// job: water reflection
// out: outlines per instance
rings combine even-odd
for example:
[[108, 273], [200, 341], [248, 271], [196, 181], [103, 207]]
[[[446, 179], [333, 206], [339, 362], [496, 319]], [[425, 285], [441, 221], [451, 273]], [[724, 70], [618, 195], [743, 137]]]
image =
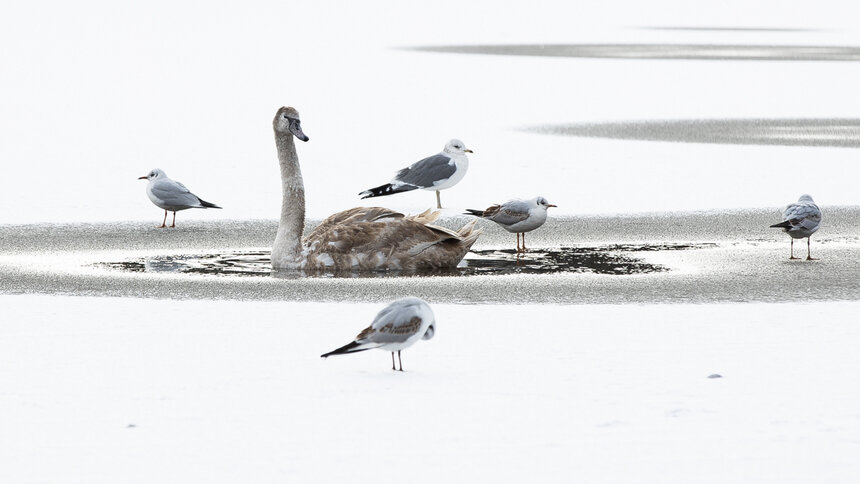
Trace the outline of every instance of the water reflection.
[[536, 249], [524, 254], [518, 254], [512, 249], [470, 251], [461, 267], [419, 272], [390, 271], [304, 273], [293, 271], [273, 271], [270, 267], [270, 251], [246, 251], [224, 254], [196, 254], [155, 256], [136, 260], [116, 262], [105, 262], [97, 265], [125, 271], [149, 273], [177, 273], [222, 276], [270, 276], [286, 278], [311, 277], [351, 277], [428, 276], [467, 276], [523, 274], [590, 273], [614, 275], [648, 274], [669, 271], [665, 266], [649, 263], [635, 256], [636, 252], [697, 249], [716, 246], [716, 244], [700, 243], [696, 244], [657, 244], [649, 245], [627, 244], [616, 244], [593, 247], [566, 247], [547, 249]]

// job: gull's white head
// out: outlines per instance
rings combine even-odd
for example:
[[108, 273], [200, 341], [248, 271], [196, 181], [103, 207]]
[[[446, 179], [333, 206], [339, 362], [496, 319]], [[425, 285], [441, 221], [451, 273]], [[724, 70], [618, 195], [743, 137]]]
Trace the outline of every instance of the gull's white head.
[[295, 108], [289, 107], [281, 107], [277, 112], [273, 122], [273, 127], [276, 133], [290, 133], [302, 141], [307, 141], [310, 139], [302, 132], [299, 114]]
[[167, 178], [165, 172], [160, 169], [156, 168], [152, 170], [146, 175], [138, 178], [139, 179], [146, 179], [152, 181], [162, 178]]
[[557, 207], [556, 205], [549, 203], [547, 199], [541, 196], [537, 196], [534, 200], [537, 206], [542, 207], [545, 209], [547, 209], [551, 207]]
[[814, 203], [813, 198], [808, 194], [804, 194], [800, 196], [798, 200], [800, 202], [810, 202]]
[[466, 148], [465, 144], [459, 139], [451, 139], [446, 145], [443, 152], [456, 155], [456, 154], [473, 153], [473, 151]]

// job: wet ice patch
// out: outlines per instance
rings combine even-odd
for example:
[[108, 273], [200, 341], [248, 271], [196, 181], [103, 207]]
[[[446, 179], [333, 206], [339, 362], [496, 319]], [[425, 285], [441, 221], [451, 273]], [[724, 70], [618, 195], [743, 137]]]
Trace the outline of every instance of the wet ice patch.
[[[592, 247], [566, 247], [547, 249], [534, 249], [521, 255], [513, 249], [499, 249], [479, 250], [470, 252], [458, 268], [416, 272], [396, 271], [391, 270], [362, 272], [346, 271], [340, 273], [330, 272], [303, 275], [357, 277], [355, 276], [380, 277], [401, 275], [414, 276], [467, 276], [523, 274], [591, 273], [609, 275], [629, 275], [668, 272], [668, 267], [648, 262], [635, 254], [643, 252], [685, 250], [716, 247], [711, 243], [683, 244], [615, 244]], [[124, 271], [152, 273], [177, 273], [228, 276], [277, 276], [294, 277], [293, 273], [281, 271], [272, 272], [269, 251], [245, 251], [225, 254], [194, 254], [160, 255], [120, 262], [104, 262], [96, 265]]]

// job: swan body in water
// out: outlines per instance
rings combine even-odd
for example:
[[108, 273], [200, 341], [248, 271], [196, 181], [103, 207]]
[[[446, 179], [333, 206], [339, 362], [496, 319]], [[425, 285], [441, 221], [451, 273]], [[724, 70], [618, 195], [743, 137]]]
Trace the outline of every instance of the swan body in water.
[[376, 270], [388, 269], [414, 271], [456, 267], [480, 234], [472, 222], [455, 231], [431, 224], [441, 213], [428, 211], [409, 217], [386, 208], [374, 207], [359, 207], [336, 213], [327, 218], [303, 239], [305, 216], [304, 186], [294, 140], [309, 141], [302, 130], [298, 111], [291, 107], [282, 107], [277, 112], [273, 124], [282, 182], [282, 207], [279, 227], [272, 250], [271, 261], [274, 269], [313, 271]]

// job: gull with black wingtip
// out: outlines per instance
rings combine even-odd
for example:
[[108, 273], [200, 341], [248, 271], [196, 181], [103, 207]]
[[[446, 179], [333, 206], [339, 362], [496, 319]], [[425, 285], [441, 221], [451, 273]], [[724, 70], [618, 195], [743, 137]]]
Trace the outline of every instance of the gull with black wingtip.
[[401, 355], [401, 350], [410, 347], [419, 340], [431, 340], [435, 334], [436, 326], [435, 318], [431, 309], [425, 301], [416, 297], [407, 297], [393, 302], [378, 313], [369, 327], [365, 329], [351, 342], [335, 350], [321, 355], [322, 359], [331, 356], [359, 352], [371, 349], [381, 349], [391, 352], [392, 362], [392, 370], [396, 370], [394, 356], [396, 350], [400, 366], [399, 371], [403, 371]]
[[[546, 198], [539, 196], [529, 200], [511, 200], [502, 204], [493, 205], [484, 210], [468, 209], [465, 215], [472, 215], [493, 221], [509, 232], [517, 234], [517, 252], [526, 252], [525, 233], [537, 229], [547, 221], [547, 208], [558, 206], [548, 203]], [[520, 236], [522, 236], [522, 245], [520, 245]]]
[[149, 181], [146, 192], [152, 203], [160, 208], [165, 210], [163, 222], [159, 228], [166, 228], [166, 219], [168, 211], [173, 211], [173, 220], [170, 228], [175, 227], [176, 212], [182, 210], [193, 208], [209, 208], [220, 209], [221, 207], [201, 199], [189, 191], [182, 183], [170, 179], [163, 170], [157, 168], [152, 170], [149, 174], [138, 178], [145, 179]]
[[821, 211], [815, 203], [810, 195], [804, 193], [797, 202], [790, 204], [786, 207], [783, 213], [783, 222], [769, 226], [772, 228], [782, 228], [791, 238], [791, 244], [790, 259], [799, 259], [793, 255], [793, 243], [794, 239], [807, 238], [808, 244], [808, 253], [807, 260], [817, 260], [811, 257], [811, 235], [818, 230], [822, 217]]
[[464, 143], [457, 139], [452, 139], [447, 143], [442, 152], [423, 159], [399, 171], [389, 183], [363, 191], [359, 194], [362, 199], [378, 196], [384, 196], [419, 189], [436, 191], [437, 208], [441, 209], [440, 190], [451, 188], [463, 179], [468, 169], [469, 163], [466, 153], [473, 153], [473, 151], [466, 148]]

